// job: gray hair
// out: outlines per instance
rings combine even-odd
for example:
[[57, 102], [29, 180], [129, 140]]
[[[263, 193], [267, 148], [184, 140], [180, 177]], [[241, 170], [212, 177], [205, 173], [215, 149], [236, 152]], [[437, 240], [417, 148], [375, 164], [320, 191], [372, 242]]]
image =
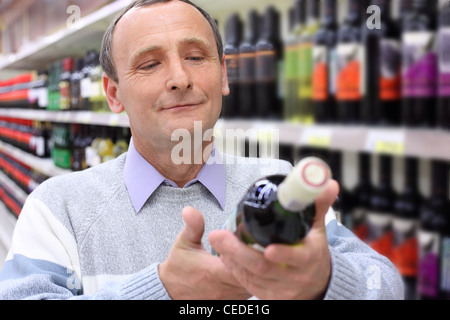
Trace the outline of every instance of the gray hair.
[[[135, 0], [118, 14], [109, 26], [104, 35], [99, 59], [102, 67], [107, 76], [115, 82], [118, 83], [118, 76], [113, 61], [112, 52], [113, 54], [112, 43], [113, 33], [117, 24], [126, 13], [133, 8], [138, 8], [150, 6], [159, 3], [167, 3], [173, 0]], [[204, 10], [195, 4], [188, 0], [178, 0], [189, 4], [195, 8], [206, 18], [212, 29], [214, 34], [219, 56], [221, 62], [223, 55], [223, 42], [216, 21]]]

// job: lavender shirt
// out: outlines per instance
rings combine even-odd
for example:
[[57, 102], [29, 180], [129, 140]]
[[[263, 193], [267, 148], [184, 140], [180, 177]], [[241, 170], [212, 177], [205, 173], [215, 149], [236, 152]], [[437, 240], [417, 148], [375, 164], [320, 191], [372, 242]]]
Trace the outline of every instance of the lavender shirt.
[[[153, 192], [162, 184], [166, 184], [178, 188], [178, 186], [172, 181], [167, 179], [146, 160], [140, 154], [134, 147], [133, 139], [131, 138], [124, 168], [124, 178], [127, 189], [136, 212], [139, 212]], [[211, 193], [217, 200], [224, 211], [226, 196], [226, 176], [225, 167], [223, 163], [219, 161], [212, 161], [203, 165], [196, 178], [187, 183], [183, 188], [186, 188], [197, 182], [202, 183]], [[220, 152], [213, 147], [212, 156], [218, 156]]]

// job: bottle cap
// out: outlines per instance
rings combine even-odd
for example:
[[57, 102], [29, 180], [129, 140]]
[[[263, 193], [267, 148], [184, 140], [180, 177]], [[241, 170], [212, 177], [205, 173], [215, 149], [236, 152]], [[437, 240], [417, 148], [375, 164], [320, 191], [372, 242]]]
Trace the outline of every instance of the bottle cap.
[[314, 199], [326, 188], [328, 182], [331, 178], [331, 171], [328, 165], [322, 160], [316, 157], [306, 157], [297, 164], [278, 187], [278, 199], [281, 205], [286, 209], [290, 211], [298, 211], [303, 209], [315, 200]]

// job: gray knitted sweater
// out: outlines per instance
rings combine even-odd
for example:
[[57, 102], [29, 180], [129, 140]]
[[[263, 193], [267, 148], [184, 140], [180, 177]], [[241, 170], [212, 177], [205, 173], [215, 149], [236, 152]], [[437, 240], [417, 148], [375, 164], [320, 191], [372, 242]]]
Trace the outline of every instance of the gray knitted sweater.
[[[201, 183], [196, 183], [186, 188], [174, 188], [163, 184], [158, 187], [139, 212], [135, 212], [124, 182], [123, 171], [126, 158], [125, 154], [118, 158], [84, 171], [53, 178], [43, 183], [28, 197], [17, 223], [8, 257], [0, 276], [0, 299], [170, 299], [158, 275], [158, 264], [165, 260], [176, 237], [183, 227], [181, 212], [185, 206], [194, 206], [205, 216], [204, 244], [208, 250], [207, 236], [210, 231], [220, 228], [251, 183], [259, 178], [264, 170], [255, 170], [255, 166], [242, 158], [237, 161], [225, 161], [226, 175], [226, 203], [223, 211], [217, 201]], [[332, 262], [332, 275], [325, 299], [403, 299], [403, 286], [400, 276], [389, 260], [377, 254], [333, 218], [333, 213], [331, 209], [327, 215], [327, 233]], [[287, 173], [292, 167], [286, 162], [274, 160], [265, 164], [270, 168], [277, 168], [279, 173]]]

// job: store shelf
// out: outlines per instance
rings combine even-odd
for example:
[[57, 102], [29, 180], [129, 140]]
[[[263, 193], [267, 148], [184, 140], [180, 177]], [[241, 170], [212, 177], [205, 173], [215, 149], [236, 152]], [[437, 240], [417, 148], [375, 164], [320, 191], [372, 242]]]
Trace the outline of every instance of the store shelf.
[[[227, 133], [238, 136], [243, 134], [249, 137], [255, 136], [255, 131], [257, 137], [268, 136], [278, 139], [280, 143], [296, 146], [310, 146], [345, 151], [365, 151], [373, 153], [380, 153], [398, 156], [410, 156], [422, 158], [430, 158], [446, 160], [450, 160], [450, 148], [446, 148], [450, 143], [450, 131], [435, 129], [408, 129], [400, 127], [396, 128], [386, 128], [359, 126], [325, 125], [304, 126], [280, 121], [260, 121], [226, 120], [219, 119], [216, 127], [226, 139], [227, 129], [233, 130]], [[233, 131], [241, 128], [242, 132]]]
[[0, 172], [0, 185], [1, 185], [16, 199], [22, 203], [24, 203], [27, 197], [27, 195], [21, 188], [17, 186], [15, 182], [10, 179], [6, 174], [1, 171]]
[[53, 111], [29, 109], [0, 109], [0, 116], [6, 117], [44, 121], [66, 123], [74, 123], [96, 125], [127, 127], [129, 126], [129, 120], [126, 113], [119, 114], [107, 112], [77, 111]]
[[99, 50], [102, 37], [109, 24], [116, 14], [130, 3], [130, 0], [117, 0], [82, 18], [71, 28], [64, 28], [47, 36], [41, 38], [21, 48], [19, 52], [12, 54], [0, 56], [0, 70], [5, 69], [11, 69], [15, 70], [22, 69], [27, 70], [43, 68], [49, 63], [67, 56], [84, 56], [87, 50], [95, 48]]
[[72, 170], [64, 169], [60, 168], [54, 165], [52, 159], [48, 158], [39, 158], [32, 155], [19, 149], [4, 142], [0, 141], [0, 151], [4, 152], [33, 168], [48, 176], [55, 176], [70, 173]]

